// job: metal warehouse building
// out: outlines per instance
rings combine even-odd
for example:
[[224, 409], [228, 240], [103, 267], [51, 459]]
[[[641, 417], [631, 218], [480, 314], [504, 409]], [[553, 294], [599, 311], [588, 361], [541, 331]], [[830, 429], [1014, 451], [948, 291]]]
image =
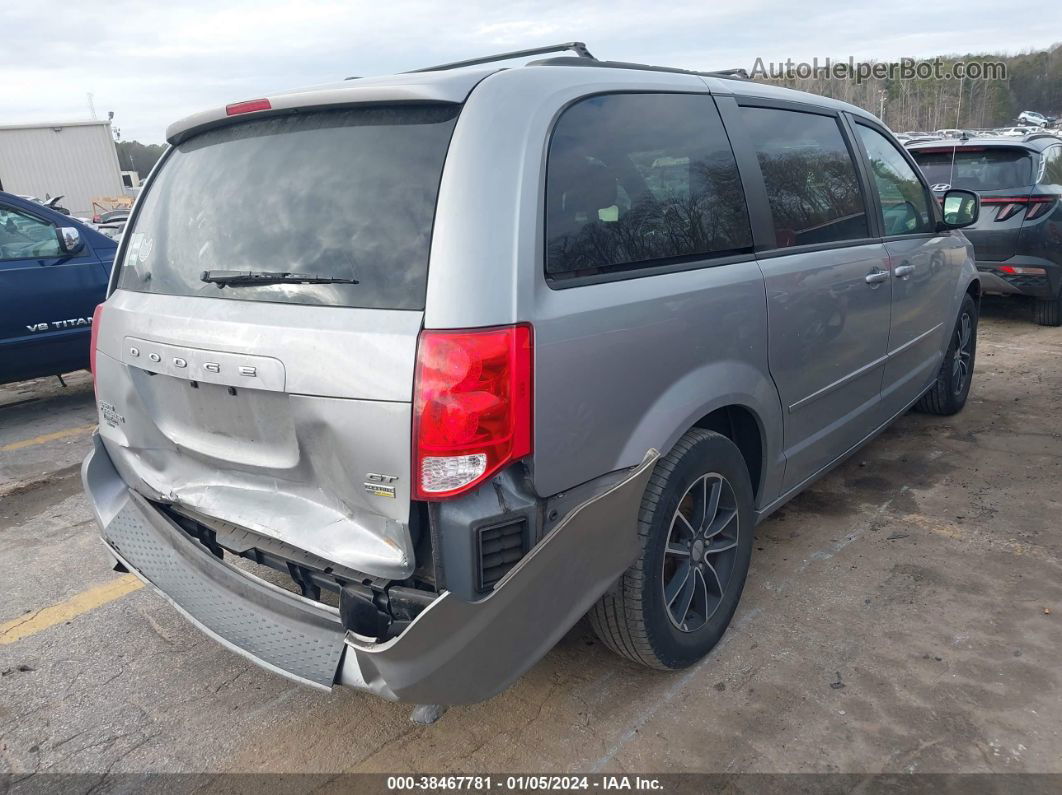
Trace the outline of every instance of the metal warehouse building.
[[62, 203], [75, 216], [92, 216], [92, 199], [123, 196], [123, 184], [117, 155], [109, 121], [79, 121], [34, 124], [0, 125], [0, 191], [38, 197], [64, 195]]

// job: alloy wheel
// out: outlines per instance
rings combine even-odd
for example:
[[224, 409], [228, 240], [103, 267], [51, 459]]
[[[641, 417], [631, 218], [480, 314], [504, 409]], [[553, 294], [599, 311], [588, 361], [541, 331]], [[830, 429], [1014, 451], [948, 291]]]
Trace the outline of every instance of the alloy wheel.
[[955, 394], [961, 395], [969, 377], [972, 356], [973, 324], [971, 316], [964, 312], [961, 317], [956, 332], [956, 347], [953, 359], [952, 375]]
[[666, 542], [661, 580], [665, 606], [671, 623], [682, 632], [695, 632], [711, 619], [722, 601], [733, 570], [740, 529], [737, 502], [733, 488], [726, 478], [716, 473], [707, 473], [698, 478], [686, 491], [673, 515]]

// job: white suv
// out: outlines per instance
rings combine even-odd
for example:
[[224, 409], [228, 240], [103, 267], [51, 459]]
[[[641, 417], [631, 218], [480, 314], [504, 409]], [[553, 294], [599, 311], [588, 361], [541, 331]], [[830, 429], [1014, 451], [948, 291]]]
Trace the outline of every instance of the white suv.
[[1031, 124], [1040, 127], [1046, 127], [1050, 120], [1041, 114], [1031, 111], [1022, 111], [1018, 117], [1018, 121], [1025, 124]]

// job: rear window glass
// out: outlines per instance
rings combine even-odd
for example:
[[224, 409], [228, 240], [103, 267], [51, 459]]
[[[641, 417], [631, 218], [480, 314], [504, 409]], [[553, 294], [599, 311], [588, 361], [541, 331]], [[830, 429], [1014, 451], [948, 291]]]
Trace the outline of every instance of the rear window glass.
[[865, 207], [853, 161], [834, 117], [816, 114], [770, 108], [742, 107], [742, 119], [757, 153], [767, 192], [774, 223], [777, 247], [786, 247], [865, 238], [869, 235]]
[[750, 227], [734, 156], [713, 101], [708, 96], [673, 94], [615, 94], [587, 98], [567, 109], [558, 122], [549, 147], [546, 193], [546, 273], [551, 278], [586, 276], [749, 251], [752, 243]]
[[[117, 287], [146, 292], [257, 301], [399, 309], [423, 309], [430, 240], [443, 164], [458, 111], [456, 107], [423, 105], [309, 112], [244, 122], [208, 131], [174, 147], [144, 197], [129, 237]], [[200, 278], [207, 271], [294, 273], [326, 278], [355, 279], [357, 284], [266, 284], [218, 286]]]
[[979, 149], [934, 151], [911, 150], [911, 154], [919, 165], [933, 189], [939, 191], [951, 188], [985, 191], [1030, 187], [1032, 180], [1032, 159], [1026, 150], [1014, 148], [995, 147]]

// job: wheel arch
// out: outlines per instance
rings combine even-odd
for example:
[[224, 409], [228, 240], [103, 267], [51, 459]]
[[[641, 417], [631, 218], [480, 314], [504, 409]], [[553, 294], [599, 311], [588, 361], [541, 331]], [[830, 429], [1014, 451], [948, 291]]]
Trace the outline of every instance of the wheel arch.
[[729, 404], [715, 409], [698, 419], [691, 427], [699, 428], [719, 433], [731, 440], [740, 451], [748, 469], [753, 490], [754, 502], [758, 502], [759, 497], [762, 492], [764, 476], [764, 462], [766, 454], [765, 432], [761, 419], [750, 407], [740, 404]]
[[782, 449], [783, 421], [778, 394], [773, 382], [764, 370], [746, 363], [731, 360], [712, 363], [689, 373], [660, 393], [658, 400], [644, 411], [640, 422], [629, 436], [619, 461], [637, 460], [650, 446], [666, 454], [690, 428], [700, 427], [721, 433], [735, 443], [747, 461], [757, 507], [772, 499], [780, 488], [785, 465]]

